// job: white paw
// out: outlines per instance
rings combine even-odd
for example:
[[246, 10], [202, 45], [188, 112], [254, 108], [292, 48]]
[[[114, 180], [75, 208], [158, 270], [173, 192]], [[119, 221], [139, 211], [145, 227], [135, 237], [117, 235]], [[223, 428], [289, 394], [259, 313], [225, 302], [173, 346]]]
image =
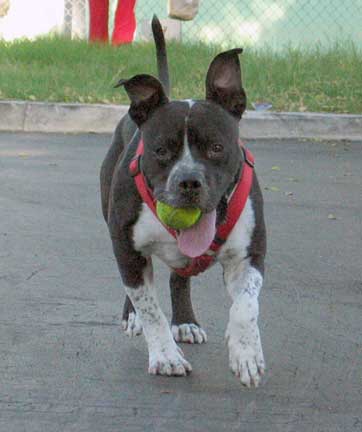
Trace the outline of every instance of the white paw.
[[197, 325], [193, 323], [187, 323], [183, 324], [177, 325], [172, 325], [172, 328], [171, 328], [174, 340], [181, 343], [200, 344], [207, 342], [207, 337], [206, 333], [202, 328]]
[[128, 320], [123, 320], [122, 323], [122, 327], [128, 337], [132, 337], [137, 336], [142, 334], [142, 323], [140, 319], [136, 313], [132, 312], [130, 314], [129, 312]]
[[148, 373], [154, 375], [179, 376], [185, 376], [192, 371], [191, 365], [184, 357], [182, 350], [175, 344], [165, 349], [150, 351], [149, 356], [149, 366]]
[[236, 333], [235, 328], [232, 332], [229, 325], [226, 334], [229, 351], [229, 364], [232, 371], [236, 376], [240, 378], [241, 383], [249, 388], [253, 385], [257, 388], [265, 369], [265, 365], [258, 326], [249, 326], [241, 329]]

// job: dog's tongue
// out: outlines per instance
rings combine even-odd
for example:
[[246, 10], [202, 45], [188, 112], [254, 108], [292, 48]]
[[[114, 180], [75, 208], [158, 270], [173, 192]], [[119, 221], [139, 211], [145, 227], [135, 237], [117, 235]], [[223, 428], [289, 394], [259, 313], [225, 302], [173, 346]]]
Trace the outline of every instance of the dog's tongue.
[[215, 237], [216, 229], [216, 210], [212, 211], [212, 212], [204, 214], [196, 225], [184, 230], [180, 230], [177, 236], [177, 239], [179, 250], [185, 255], [192, 258], [199, 256], [206, 252]]

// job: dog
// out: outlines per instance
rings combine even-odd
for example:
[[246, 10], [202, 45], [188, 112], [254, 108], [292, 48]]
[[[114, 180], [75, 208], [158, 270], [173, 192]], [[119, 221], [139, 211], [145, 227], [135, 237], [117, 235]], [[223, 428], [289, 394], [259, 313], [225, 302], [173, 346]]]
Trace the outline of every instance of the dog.
[[[170, 101], [168, 68], [165, 41], [160, 22], [154, 16], [152, 26], [156, 49], [159, 79], [143, 74], [120, 80], [116, 86], [124, 88], [130, 100], [130, 109], [116, 127], [110, 148], [102, 165], [100, 177], [103, 214], [108, 227], [118, 268], [127, 294], [123, 311], [122, 326], [128, 337], [144, 333], [149, 353], [149, 374], [183, 377], [192, 371], [192, 367], [176, 343], [205, 343], [208, 337], [194, 315], [190, 293], [190, 278], [217, 261], [222, 264], [224, 283], [233, 301], [226, 331], [230, 368], [244, 386], [257, 388], [265, 369], [265, 365], [258, 325], [258, 297], [263, 283], [266, 248], [266, 233], [263, 212], [263, 199], [253, 165], [239, 139], [239, 122], [246, 108], [246, 95], [242, 85], [239, 55], [243, 49], [233, 49], [217, 55], [211, 62], [206, 77], [206, 100], [190, 100]], [[162, 224], [151, 205], [158, 200], [178, 208], [199, 208], [203, 214], [200, 220], [193, 228], [172, 231]], [[172, 322], [170, 327], [159, 305], [153, 282], [152, 255], [157, 256], [169, 266], [172, 307]], [[243, 207], [238, 213], [230, 210], [231, 205], [238, 207], [241, 198], [235, 198], [236, 190], [248, 169], [250, 186], [246, 191]], [[233, 218], [232, 226], [226, 236], [218, 235]]]

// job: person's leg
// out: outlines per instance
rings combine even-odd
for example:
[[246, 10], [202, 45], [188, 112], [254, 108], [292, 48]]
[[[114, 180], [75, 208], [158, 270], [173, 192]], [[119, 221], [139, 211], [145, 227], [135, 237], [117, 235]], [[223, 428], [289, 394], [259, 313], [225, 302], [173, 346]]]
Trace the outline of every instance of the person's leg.
[[135, 34], [136, 26], [135, 10], [136, 0], [118, 0], [117, 8], [115, 13], [114, 28], [112, 38], [112, 45], [118, 45], [132, 42]]
[[89, 13], [90, 17], [89, 32], [89, 40], [92, 41], [104, 42], [108, 42], [108, 28], [109, 0], [89, 0]]

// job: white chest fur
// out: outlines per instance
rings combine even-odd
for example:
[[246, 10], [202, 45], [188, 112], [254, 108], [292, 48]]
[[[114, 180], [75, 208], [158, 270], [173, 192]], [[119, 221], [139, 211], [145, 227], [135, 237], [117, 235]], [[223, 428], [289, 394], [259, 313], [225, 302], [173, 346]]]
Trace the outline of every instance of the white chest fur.
[[254, 212], [250, 198], [248, 198], [243, 211], [225, 243], [221, 249], [217, 259], [223, 264], [227, 260], [230, 267], [230, 261], [235, 261], [235, 265], [243, 260], [248, 254], [248, 248], [250, 245], [253, 232], [255, 225], [255, 217]]
[[135, 249], [139, 251], [146, 256], [155, 255], [172, 268], [183, 267], [187, 265], [189, 261], [188, 258], [181, 254], [177, 246], [177, 242], [164, 227], [144, 202], [140, 216], [134, 228], [133, 239], [134, 239]]

